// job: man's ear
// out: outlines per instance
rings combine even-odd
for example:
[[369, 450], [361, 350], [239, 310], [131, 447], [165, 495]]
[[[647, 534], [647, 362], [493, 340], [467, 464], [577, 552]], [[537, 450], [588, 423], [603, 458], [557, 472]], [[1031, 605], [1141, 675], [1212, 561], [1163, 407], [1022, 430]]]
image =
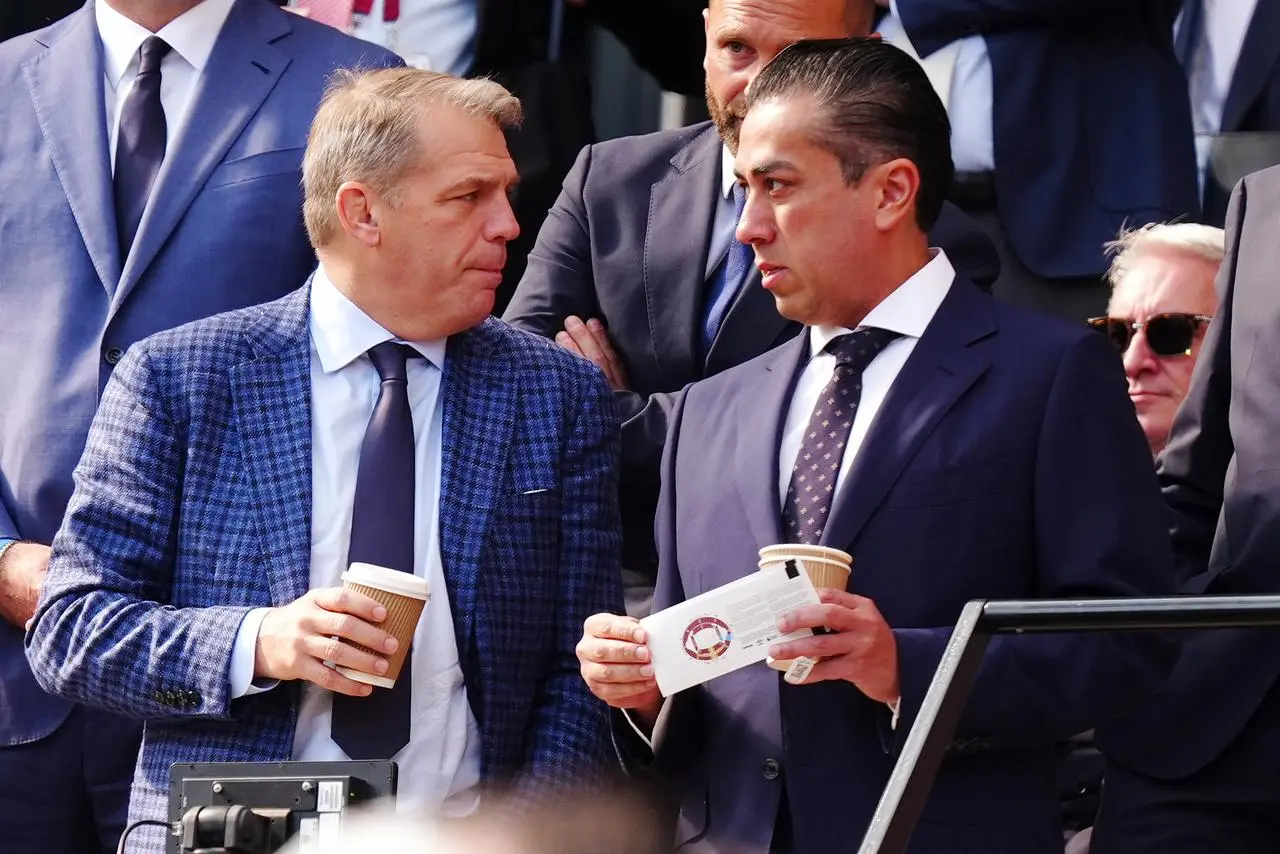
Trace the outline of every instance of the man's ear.
[[381, 202], [368, 186], [360, 182], [346, 182], [339, 187], [335, 199], [336, 209], [342, 230], [360, 242], [370, 247], [380, 245], [381, 237], [378, 215]]
[[905, 158], [899, 158], [874, 167], [872, 175], [878, 194], [875, 218], [877, 227], [884, 231], [894, 229], [906, 218], [914, 218], [920, 182], [919, 170], [913, 161]]

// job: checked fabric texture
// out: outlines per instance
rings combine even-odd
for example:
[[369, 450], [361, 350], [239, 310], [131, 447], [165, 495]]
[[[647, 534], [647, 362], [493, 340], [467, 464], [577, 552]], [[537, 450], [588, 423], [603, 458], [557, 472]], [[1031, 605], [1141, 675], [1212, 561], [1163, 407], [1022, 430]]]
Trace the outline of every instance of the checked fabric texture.
[[809, 426], [796, 459], [783, 508], [783, 535], [788, 542], [811, 545], [819, 545], [832, 503], [837, 477], [861, 395], [863, 373], [872, 360], [900, 334], [871, 326], [837, 337], [824, 348], [836, 357], [837, 364], [810, 417]]
[[[86, 445], [60, 546], [64, 563], [48, 585], [42, 635], [32, 666], [45, 687], [82, 702], [148, 721], [130, 805], [130, 820], [166, 818], [170, 766], [176, 762], [286, 761], [291, 756], [298, 686], [290, 685], [232, 701], [226, 676], [238, 627], [250, 609], [294, 600], [308, 590], [311, 491], [309, 287], [276, 301], [182, 326], [131, 346], [108, 384]], [[588, 615], [621, 608], [616, 466], [620, 438], [612, 394], [595, 367], [550, 342], [491, 319], [451, 339], [445, 370], [440, 542], [467, 689], [481, 727], [483, 780], [533, 800], [573, 788], [616, 763], [606, 708], [589, 693], [578, 672], [575, 648]], [[163, 852], [163, 835], [139, 831], [130, 836], [130, 851]]]

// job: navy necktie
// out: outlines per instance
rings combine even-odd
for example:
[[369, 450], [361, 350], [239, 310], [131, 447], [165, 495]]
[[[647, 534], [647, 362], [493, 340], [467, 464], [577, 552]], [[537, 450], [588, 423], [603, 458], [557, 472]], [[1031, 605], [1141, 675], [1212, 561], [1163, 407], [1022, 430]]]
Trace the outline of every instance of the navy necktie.
[[[753, 263], [754, 253], [751, 246], [738, 241], [735, 234], [731, 238], [726, 256], [713, 272], [709, 284], [703, 321], [701, 340], [703, 358], [708, 353], [722, 323]], [[745, 190], [740, 184], [733, 184], [733, 198], [735, 205], [734, 226], [735, 232], [745, 206]]]
[[127, 258], [143, 214], [153, 184], [165, 155], [167, 127], [161, 100], [161, 61], [171, 48], [166, 42], [152, 35], [141, 45], [137, 77], [121, 108], [117, 141], [114, 178], [114, 199], [121, 259]]
[[861, 399], [863, 373], [872, 360], [900, 334], [874, 327], [861, 327], [853, 332], [836, 337], [824, 349], [836, 356], [837, 363], [832, 375], [816, 403], [793, 468], [791, 479], [783, 506], [783, 536], [787, 542], [816, 545], [820, 543], [835, 493], [835, 487], [854, 418]]
[[1181, 17], [1174, 40], [1174, 49], [1178, 60], [1187, 74], [1191, 74], [1196, 49], [1200, 40], [1203, 27], [1204, 0], [1183, 0], [1183, 7]]
[[[407, 360], [420, 354], [405, 345], [385, 341], [367, 352], [380, 377], [380, 391], [361, 446], [356, 484], [348, 561], [369, 563], [410, 573], [414, 573], [414, 506], [415, 484], [414, 426], [407, 390]], [[393, 689], [375, 687], [370, 696], [361, 698], [334, 693], [331, 737], [352, 760], [388, 760], [409, 742], [412, 674], [411, 650]]]

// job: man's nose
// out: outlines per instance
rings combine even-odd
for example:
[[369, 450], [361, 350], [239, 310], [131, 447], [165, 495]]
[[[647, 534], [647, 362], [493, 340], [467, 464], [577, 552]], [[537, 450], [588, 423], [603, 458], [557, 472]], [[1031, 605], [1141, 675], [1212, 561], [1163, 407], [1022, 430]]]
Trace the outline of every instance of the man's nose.
[[1151, 350], [1146, 338], [1145, 329], [1140, 329], [1135, 332], [1123, 355], [1123, 362], [1126, 375], [1131, 378], [1135, 378], [1143, 373], [1158, 370], [1160, 357]]

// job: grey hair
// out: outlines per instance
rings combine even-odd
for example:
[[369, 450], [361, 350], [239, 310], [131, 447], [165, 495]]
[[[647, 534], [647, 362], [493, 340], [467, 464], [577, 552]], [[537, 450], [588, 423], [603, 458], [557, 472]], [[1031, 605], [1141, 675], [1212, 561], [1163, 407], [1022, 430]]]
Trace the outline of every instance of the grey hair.
[[304, 220], [312, 246], [320, 249], [332, 239], [340, 227], [334, 202], [339, 188], [348, 181], [362, 181], [394, 205], [398, 198], [397, 187], [402, 178], [421, 164], [421, 117], [432, 104], [445, 104], [490, 121], [503, 130], [519, 126], [524, 116], [519, 100], [498, 83], [487, 79], [464, 79], [442, 73], [410, 68], [371, 70], [340, 70], [331, 78], [311, 126], [303, 160]]
[[1221, 228], [1195, 223], [1152, 223], [1138, 228], [1122, 230], [1117, 239], [1106, 243], [1105, 248], [1112, 260], [1107, 276], [1109, 282], [1114, 288], [1127, 275], [1135, 260], [1142, 256], [1161, 251], [1174, 251], [1197, 257], [1213, 265], [1220, 265], [1225, 255], [1225, 232]]

